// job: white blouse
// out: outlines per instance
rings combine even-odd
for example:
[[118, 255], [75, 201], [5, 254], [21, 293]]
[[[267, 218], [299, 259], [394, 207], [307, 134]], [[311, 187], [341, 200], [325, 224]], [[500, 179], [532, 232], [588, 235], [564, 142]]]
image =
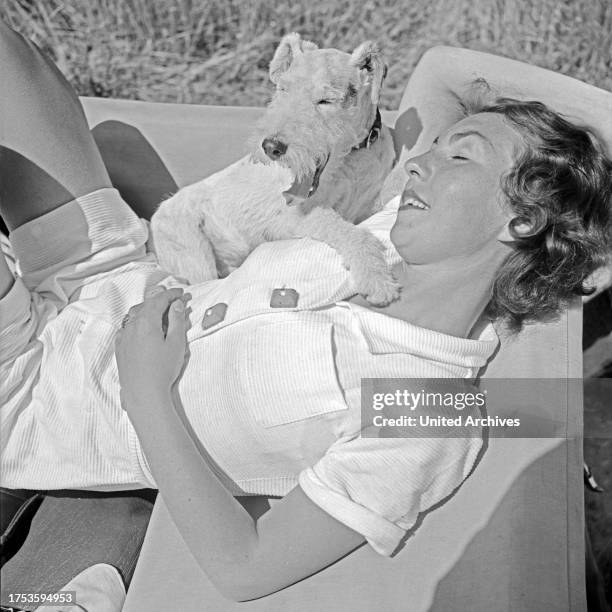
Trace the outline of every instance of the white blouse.
[[[483, 443], [478, 437], [456, 435], [451, 438], [361, 438], [361, 378], [473, 378], [491, 355], [499, 342], [490, 324], [477, 339], [463, 339], [421, 328], [346, 301], [355, 291], [337, 253], [327, 245], [308, 239], [267, 242], [256, 249], [239, 269], [226, 278], [191, 287], [190, 357], [178, 389], [185, 423], [200, 443], [205, 457], [223, 483], [235, 494], [284, 495], [298, 484], [315, 504], [365, 537], [380, 554], [390, 555], [420, 513], [451, 494], [470, 473]], [[84, 282], [69, 306], [58, 304], [57, 297], [29, 293], [19, 279], [0, 304], [2, 319], [2, 486], [39, 489], [70, 488], [115, 489], [155, 485], [136, 435], [119, 401], [119, 386], [113, 350], [114, 333], [129, 306], [140, 301], [146, 286], [158, 283], [176, 287], [180, 282], [160, 272], [149, 255], [143, 255]], [[399, 257], [387, 240], [398, 202], [392, 201], [387, 209], [363, 223], [387, 241], [390, 263]], [[114, 190], [105, 190], [106, 206], [117, 207], [117, 214], [127, 215]], [[65, 206], [66, 222], [76, 206], [82, 213], [90, 204], [87, 196]], [[21, 227], [29, 233], [38, 220]]]

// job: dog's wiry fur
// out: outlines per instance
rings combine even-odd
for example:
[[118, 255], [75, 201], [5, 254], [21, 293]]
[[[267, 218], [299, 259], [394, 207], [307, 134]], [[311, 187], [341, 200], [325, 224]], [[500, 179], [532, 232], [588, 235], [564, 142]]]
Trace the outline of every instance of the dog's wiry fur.
[[[379, 194], [383, 181], [393, 165], [394, 151], [390, 132], [383, 126], [370, 146], [362, 146], [375, 120], [380, 90], [387, 69], [375, 44], [366, 41], [351, 54], [332, 49], [322, 49], [292, 33], [283, 38], [270, 64], [270, 78], [277, 88], [272, 100], [251, 138], [251, 155], [210, 177], [183, 189], [161, 204], [151, 223], [154, 247], [163, 266], [194, 283], [225, 275], [240, 264], [257, 245], [266, 240], [308, 236], [323, 241], [338, 250], [353, 277], [358, 291], [374, 304], [384, 305], [398, 296], [398, 287], [384, 261], [382, 247], [369, 231], [353, 225], [380, 209]], [[291, 188], [292, 181], [312, 177], [319, 167], [324, 167], [315, 193], [289, 207], [283, 192]], [[262, 145], [267, 139], [282, 143], [284, 149], [271, 160]]]

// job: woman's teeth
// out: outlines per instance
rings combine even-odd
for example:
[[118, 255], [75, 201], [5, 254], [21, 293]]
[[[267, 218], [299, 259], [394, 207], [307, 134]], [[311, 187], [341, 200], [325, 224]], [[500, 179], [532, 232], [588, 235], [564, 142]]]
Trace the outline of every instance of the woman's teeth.
[[410, 206], [425, 210], [429, 209], [429, 206], [423, 202], [417, 199], [410, 197], [405, 199], [402, 203], [402, 207], [409, 206]]

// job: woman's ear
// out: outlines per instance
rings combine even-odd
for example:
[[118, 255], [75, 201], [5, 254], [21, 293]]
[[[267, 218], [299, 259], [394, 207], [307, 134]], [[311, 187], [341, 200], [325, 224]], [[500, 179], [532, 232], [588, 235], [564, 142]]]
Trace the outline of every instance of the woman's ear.
[[514, 231], [515, 235], [521, 236], [523, 235], [527, 235], [533, 230], [530, 224], [523, 222], [519, 223], [515, 223], [515, 218], [506, 223], [503, 227], [499, 233], [497, 239], [502, 242], [515, 242], [516, 238], [510, 231], [511, 226]]

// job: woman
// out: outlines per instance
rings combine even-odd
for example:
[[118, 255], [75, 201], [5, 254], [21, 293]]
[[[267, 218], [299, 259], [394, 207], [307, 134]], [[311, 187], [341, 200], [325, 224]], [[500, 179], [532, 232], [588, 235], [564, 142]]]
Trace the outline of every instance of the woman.
[[[481, 446], [478, 438], [382, 439], [359, 437], [359, 380], [364, 377], [473, 377], [497, 347], [493, 328], [482, 319], [483, 310], [517, 328], [525, 320], [554, 314], [572, 295], [582, 292], [584, 279], [603, 261], [610, 215], [610, 163], [590, 136], [538, 104], [500, 101], [458, 120], [453, 111], [432, 116], [428, 101], [432, 95], [451, 101], [470, 71], [450, 70], [442, 49], [429, 54], [427, 62], [450, 72], [442, 90], [418, 85], [428, 66], [411, 81], [423, 127], [415, 148], [424, 152], [405, 165], [403, 196], [392, 231], [394, 271], [403, 288], [400, 301], [374, 311], [356, 295], [334, 252], [323, 245], [305, 241], [264, 244], [228, 279], [190, 288], [189, 309], [185, 309], [182, 290], [144, 251], [146, 232], [113, 191], [74, 95], [39, 55], [11, 33], [3, 30], [4, 81], [15, 85], [4, 96], [3, 174], [19, 178], [3, 184], [0, 200], [29, 290], [5, 268], [0, 270], [0, 293], [3, 297], [3, 376], [6, 401], [22, 417], [10, 423], [2, 466], [11, 486], [88, 486], [157, 484], [174, 520], [200, 565], [225, 594], [240, 601], [268, 594], [327, 566], [367, 540], [379, 552], [390, 555], [421, 512], [451, 494], [472, 469]], [[236, 501], [232, 493], [245, 492], [285, 496], [256, 523]], [[161, 281], [168, 285], [131, 310], [117, 341], [116, 370], [111, 347], [126, 310]], [[274, 299], [290, 295], [296, 302], [278, 311]], [[134, 430], [118, 404], [118, 381]], [[71, 426], [71, 441], [59, 436]]]

